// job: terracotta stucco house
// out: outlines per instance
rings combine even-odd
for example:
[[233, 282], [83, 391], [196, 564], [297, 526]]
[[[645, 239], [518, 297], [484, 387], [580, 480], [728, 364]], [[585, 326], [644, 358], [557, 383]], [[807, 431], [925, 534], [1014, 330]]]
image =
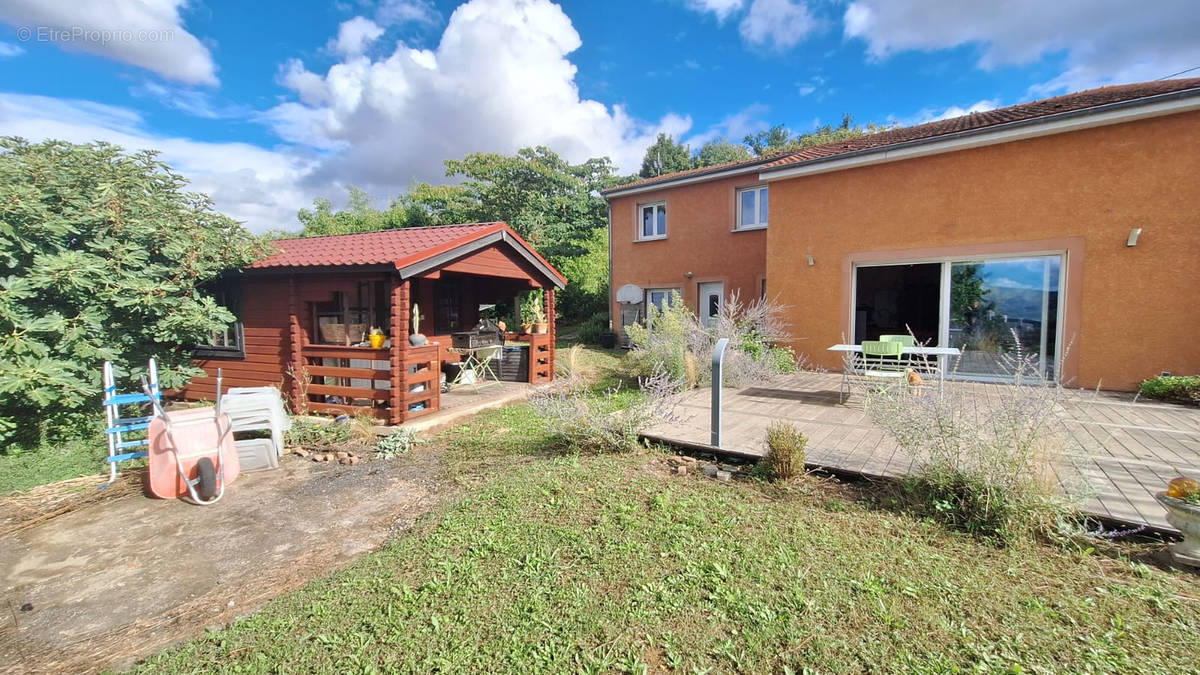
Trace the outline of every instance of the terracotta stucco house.
[[998, 376], [997, 354], [1011, 351], [1016, 340], [1040, 356], [1047, 374], [1073, 386], [1131, 390], [1142, 379], [1164, 372], [1200, 372], [1200, 139], [1200, 79], [1180, 79], [1101, 88], [772, 156], [636, 181], [609, 190], [614, 327], [633, 319], [672, 288], [703, 317], [734, 290], [744, 298], [763, 294], [785, 305], [797, 348], [825, 367], [840, 368], [840, 357], [825, 350], [832, 344], [910, 331], [932, 344], [968, 347], [959, 375], [984, 379]]

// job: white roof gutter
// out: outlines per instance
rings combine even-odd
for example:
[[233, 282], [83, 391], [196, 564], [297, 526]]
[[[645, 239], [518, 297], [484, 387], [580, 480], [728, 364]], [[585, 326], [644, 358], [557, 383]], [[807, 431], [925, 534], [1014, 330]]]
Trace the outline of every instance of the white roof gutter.
[[714, 180], [723, 178], [755, 173], [760, 170], [761, 164], [747, 166], [707, 173], [701, 173], [691, 176], [643, 185], [635, 186], [602, 193], [603, 197], [607, 199], [623, 196], [644, 193], [677, 186]]
[[960, 132], [949, 135], [911, 141], [813, 160], [762, 171], [759, 176], [760, 180], [770, 181], [837, 171], [939, 154], [1138, 120], [1200, 109], [1200, 88], [1077, 110], [1055, 115]]

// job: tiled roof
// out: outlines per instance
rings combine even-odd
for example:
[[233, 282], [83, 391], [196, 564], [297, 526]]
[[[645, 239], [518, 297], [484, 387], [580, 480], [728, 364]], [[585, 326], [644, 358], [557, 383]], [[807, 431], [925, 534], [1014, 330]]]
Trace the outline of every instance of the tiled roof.
[[962, 132], [1019, 122], [1165, 94], [1200, 88], [1200, 78], [1190, 78], [1103, 87], [1032, 102], [931, 122], [917, 126], [894, 129], [853, 139], [805, 148], [764, 165], [764, 169], [768, 169], [903, 143], [936, 138]]
[[669, 182], [679, 179], [744, 168], [752, 168], [794, 154], [795, 150], [791, 150], [744, 160], [736, 161], [696, 168], [633, 181], [604, 190], [601, 194], [607, 194], [633, 188], [651, 185], [662, 182]]
[[503, 221], [491, 222], [423, 227], [414, 227], [363, 233], [279, 239], [272, 241], [276, 250], [272, 255], [246, 266], [251, 269], [344, 266], [392, 264], [403, 273], [405, 269], [444, 254], [454, 255], [455, 248], [466, 247], [464, 254], [472, 250], [469, 245], [484, 246], [489, 244], [478, 240], [502, 232], [502, 238], [528, 254], [526, 258], [561, 287], [566, 284], [567, 279]]
[[250, 268], [293, 267], [393, 264], [429, 251], [433, 252], [465, 243], [507, 227], [503, 222], [469, 224], [408, 228], [351, 234], [280, 239], [273, 241], [276, 252], [264, 259], [251, 264]]
[[957, 117], [910, 127], [898, 128], [857, 138], [779, 153], [749, 160], [678, 172], [632, 182], [605, 190], [605, 194], [693, 177], [738, 168], [760, 166], [766, 170], [909, 142], [933, 139], [957, 133], [1030, 120], [1117, 103], [1200, 88], [1200, 77], [1109, 86]]

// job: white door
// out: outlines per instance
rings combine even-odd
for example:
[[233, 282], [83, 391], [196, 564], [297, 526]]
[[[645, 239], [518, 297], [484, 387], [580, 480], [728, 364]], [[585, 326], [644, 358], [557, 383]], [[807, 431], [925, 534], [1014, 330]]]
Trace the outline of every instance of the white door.
[[707, 282], [699, 284], [699, 316], [706, 326], [711, 327], [716, 324], [723, 305], [724, 289], [723, 282]]

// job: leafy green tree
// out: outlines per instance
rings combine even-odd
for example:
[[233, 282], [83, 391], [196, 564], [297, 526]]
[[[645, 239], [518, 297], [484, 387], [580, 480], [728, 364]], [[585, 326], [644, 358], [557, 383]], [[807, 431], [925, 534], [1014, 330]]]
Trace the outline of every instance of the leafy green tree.
[[753, 157], [750, 150], [744, 145], [734, 143], [724, 138], [717, 138], [702, 145], [696, 156], [695, 161], [697, 167], [704, 167], [731, 162], [747, 160]]
[[102, 361], [111, 360], [124, 375], [144, 372], [148, 357], [158, 358], [163, 387], [178, 387], [200, 371], [190, 364], [190, 346], [208, 341], [211, 332], [224, 329], [235, 318], [203, 290], [204, 284], [265, 254], [264, 246], [237, 222], [215, 211], [208, 196], [185, 191], [188, 182], [150, 152], [126, 153], [116, 146], [100, 143], [77, 145], [54, 140], [35, 144], [12, 137], [0, 139], [0, 437], [25, 444], [77, 411], [97, 411], [100, 399]]
[[376, 209], [372, 204], [370, 196], [362, 189], [350, 185], [348, 204], [345, 209], [334, 211], [332, 202], [325, 198], [314, 199], [312, 210], [302, 208], [297, 215], [302, 227], [301, 236], [315, 236], [345, 234], [392, 229], [428, 223], [428, 213], [402, 200], [394, 200], [387, 210]]
[[768, 130], [746, 135], [744, 142], [756, 156], [761, 156], [861, 137], [866, 135], [885, 131], [888, 127], [880, 126], [869, 122], [865, 127], [854, 124], [852, 116], [848, 113], [843, 115], [841, 123], [837, 126], [826, 125], [819, 127], [808, 133], [793, 136], [784, 125], [777, 125]]
[[693, 168], [693, 162], [690, 149], [687, 145], [677, 142], [669, 135], [664, 133], [659, 133], [656, 142], [646, 150], [639, 175], [643, 178], [650, 178], [666, 174]]
[[558, 304], [560, 311], [569, 318], [582, 318], [607, 308], [607, 203], [598, 193], [620, 181], [609, 158], [592, 158], [580, 164], [571, 164], [549, 148], [540, 146], [520, 149], [515, 156], [479, 153], [446, 162], [447, 177], [460, 179], [457, 185], [435, 185], [420, 183], [399, 199], [407, 208], [421, 211], [435, 224], [504, 220], [533, 245], [567, 276], [570, 283]]
[[762, 156], [793, 148], [793, 138], [789, 130], [784, 125], [780, 124], [774, 126], [767, 130], [758, 132], [754, 134], [747, 134], [744, 138], [744, 144], [752, 151], [755, 156]]

